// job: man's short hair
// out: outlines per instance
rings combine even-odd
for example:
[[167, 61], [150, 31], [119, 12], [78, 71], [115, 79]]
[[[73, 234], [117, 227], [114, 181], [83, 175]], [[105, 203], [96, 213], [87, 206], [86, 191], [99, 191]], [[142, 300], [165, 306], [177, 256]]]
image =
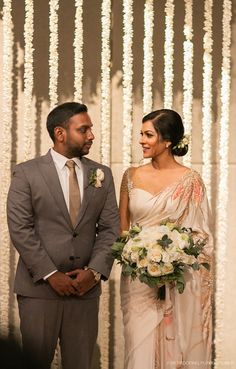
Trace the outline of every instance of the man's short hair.
[[61, 126], [60, 127], [66, 128], [68, 122], [71, 117], [77, 114], [87, 112], [88, 110], [86, 105], [75, 102], [66, 102], [56, 107], [48, 114], [46, 126], [50, 136], [54, 143], [55, 139], [54, 132], [55, 127]]

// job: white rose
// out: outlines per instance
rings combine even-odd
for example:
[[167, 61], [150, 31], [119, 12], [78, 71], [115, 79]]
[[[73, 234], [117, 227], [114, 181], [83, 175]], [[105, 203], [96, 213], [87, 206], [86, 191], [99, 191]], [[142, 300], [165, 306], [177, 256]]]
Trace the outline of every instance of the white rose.
[[104, 179], [104, 172], [100, 169], [98, 168], [96, 171], [96, 181], [94, 185], [96, 188], [100, 188], [102, 185], [101, 183]]
[[149, 249], [148, 250], [147, 257], [149, 261], [154, 262], [160, 262], [162, 257], [162, 250], [160, 246], [159, 245], [155, 245]]
[[139, 268], [143, 268], [147, 267], [148, 263], [148, 262], [147, 258], [142, 258], [144, 259], [139, 259], [137, 262], [138, 269]]
[[153, 263], [148, 263], [147, 269], [149, 274], [152, 276], [160, 276], [162, 274], [161, 271], [160, 265]]
[[181, 259], [181, 255], [185, 253], [179, 248], [175, 245], [171, 246], [168, 250], [169, 258], [169, 262], [177, 261]]
[[185, 248], [187, 244], [186, 239], [186, 238], [181, 236], [184, 235], [180, 233], [176, 230], [173, 230], [170, 235], [170, 237], [175, 245], [179, 247], [181, 249]]
[[94, 186], [97, 188], [100, 188], [102, 185], [100, 180], [96, 179], [96, 182]]
[[165, 225], [162, 225], [158, 227], [159, 232], [163, 235], [162, 236], [165, 234], [167, 234], [167, 236], [170, 232], [170, 228]]
[[130, 258], [132, 262], [137, 263], [139, 259], [139, 255], [137, 251], [134, 251], [136, 252], [132, 252], [130, 255]]
[[165, 251], [163, 251], [162, 254], [162, 261], [165, 263], [167, 263], [171, 261], [171, 257], [169, 253]]
[[162, 265], [161, 264], [161, 269], [162, 275], [170, 274], [171, 273], [174, 271], [174, 268], [172, 264], [170, 263], [166, 263]]
[[99, 167], [96, 172], [96, 176], [98, 180], [103, 181], [104, 179], [104, 174], [103, 169], [102, 171]]
[[193, 255], [188, 255], [184, 253], [181, 257], [181, 261], [185, 263], [190, 265], [194, 264], [197, 260]]

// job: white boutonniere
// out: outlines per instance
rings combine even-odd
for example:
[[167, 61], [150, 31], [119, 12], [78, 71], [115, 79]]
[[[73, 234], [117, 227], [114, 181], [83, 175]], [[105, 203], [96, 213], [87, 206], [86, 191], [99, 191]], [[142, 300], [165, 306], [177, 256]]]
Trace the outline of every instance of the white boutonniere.
[[94, 187], [98, 188], [102, 187], [102, 183], [101, 183], [104, 179], [105, 178], [104, 173], [102, 169], [98, 168], [98, 169], [92, 171], [92, 172], [89, 179], [89, 184], [94, 186]]

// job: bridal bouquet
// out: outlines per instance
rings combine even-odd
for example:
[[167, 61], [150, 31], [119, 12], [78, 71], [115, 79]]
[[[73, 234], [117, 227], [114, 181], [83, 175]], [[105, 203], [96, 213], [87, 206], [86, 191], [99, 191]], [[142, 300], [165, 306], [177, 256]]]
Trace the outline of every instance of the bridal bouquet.
[[182, 228], [171, 222], [167, 222], [159, 226], [147, 228], [143, 229], [137, 225], [133, 226], [129, 231], [123, 233], [112, 246], [113, 255], [122, 266], [122, 273], [129, 276], [133, 279], [137, 278], [151, 287], [159, 287], [158, 292], [158, 297], [164, 299], [165, 287], [166, 283], [174, 282], [179, 293], [183, 292], [185, 287], [184, 272], [188, 269], [198, 270], [202, 265], [209, 270], [209, 263], [200, 263], [198, 257], [202, 251], [205, 244], [205, 239], [195, 239], [191, 228]]

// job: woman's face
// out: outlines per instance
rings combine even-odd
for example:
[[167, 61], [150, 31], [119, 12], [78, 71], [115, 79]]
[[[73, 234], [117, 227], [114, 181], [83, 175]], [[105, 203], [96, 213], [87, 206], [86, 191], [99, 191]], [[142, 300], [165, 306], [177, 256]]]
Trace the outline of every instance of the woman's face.
[[167, 150], [166, 146], [169, 142], [166, 141], [162, 139], [161, 135], [156, 131], [153, 125], [152, 121], [147, 121], [142, 124], [140, 135], [141, 135], [139, 143], [141, 144], [143, 151], [143, 157], [146, 158], [154, 158], [162, 153]]

